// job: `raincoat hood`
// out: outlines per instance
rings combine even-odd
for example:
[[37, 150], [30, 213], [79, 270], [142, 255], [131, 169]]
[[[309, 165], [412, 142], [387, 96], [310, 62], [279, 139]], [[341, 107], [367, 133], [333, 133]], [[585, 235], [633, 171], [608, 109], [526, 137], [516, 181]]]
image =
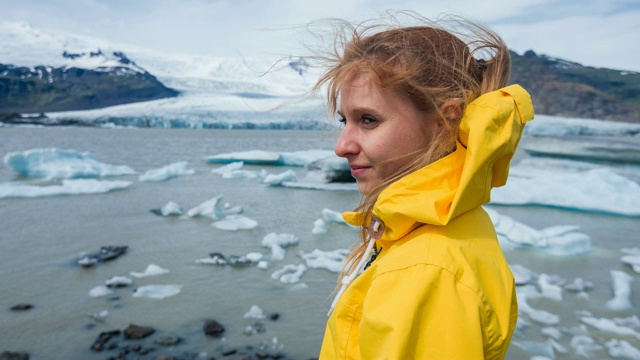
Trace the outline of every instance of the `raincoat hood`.
[[[502, 186], [507, 182], [510, 161], [514, 155], [526, 122], [533, 120], [533, 109], [529, 95], [520, 85], [513, 85], [482, 95], [468, 105], [463, 115], [460, 126], [460, 137], [455, 151], [447, 156], [404, 177], [392, 184], [379, 195], [372, 213], [385, 224], [384, 231], [379, 240], [390, 241], [399, 239], [422, 224], [445, 225], [455, 217], [490, 201], [490, 188]], [[351, 225], [360, 226], [364, 223], [362, 213], [352, 212], [344, 212], [342, 217]]]

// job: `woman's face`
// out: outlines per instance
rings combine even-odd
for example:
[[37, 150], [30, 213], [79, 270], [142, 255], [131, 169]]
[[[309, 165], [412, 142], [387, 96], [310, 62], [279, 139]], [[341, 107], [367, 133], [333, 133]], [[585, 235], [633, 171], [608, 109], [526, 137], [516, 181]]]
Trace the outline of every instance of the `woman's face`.
[[359, 191], [366, 195], [375, 187], [426, 151], [439, 123], [437, 113], [426, 114], [418, 109], [408, 100], [391, 91], [380, 87], [366, 75], [355, 75], [340, 86], [340, 102], [338, 112], [344, 127], [335, 147], [336, 154], [347, 159], [351, 169], [351, 174], [357, 181]]

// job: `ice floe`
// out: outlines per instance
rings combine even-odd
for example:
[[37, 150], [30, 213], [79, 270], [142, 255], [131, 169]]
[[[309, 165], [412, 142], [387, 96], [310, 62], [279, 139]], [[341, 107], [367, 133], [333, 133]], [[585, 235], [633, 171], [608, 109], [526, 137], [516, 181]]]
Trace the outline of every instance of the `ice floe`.
[[159, 209], [150, 210], [158, 215], [166, 217], [169, 216], [180, 216], [184, 214], [184, 210], [183, 210], [182, 206], [175, 202], [171, 201], [169, 201], [163, 206]]
[[294, 171], [290, 169], [286, 171], [278, 174], [269, 174], [263, 179], [263, 183], [272, 186], [277, 186], [282, 184], [285, 182], [291, 182], [296, 180], [296, 175]]
[[279, 261], [284, 259], [286, 252], [285, 248], [299, 243], [299, 239], [295, 235], [283, 233], [284, 234], [273, 233], [269, 233], [262, 239], [261, 244], [264, 247], [271, 249], [271, 254], [270, 259], [273, 261]]
[[147, 286], [142, 286], [136, 289], [133, 294], [133, 297], [145, 297], [155, 299], [162, 299], [173, 296], [179, 294], [181, 290], [181, 286], [177, 285], [145, 285]]
[[70, 179], [68, 180], [62, 180], [61, 184], [45, 185], [31, 185], [20, 183], [4, 183], [0, 184], [0, 199], [7, 198], [18, 198], [22, 197], [31, 198], [70, 195], [97, 194], [105, 193], [113, 191], [120, 190], [127, 188], [131, 185], [131, 181], [116, 181], [89, 179]]
[[212, 198], [191, 209], [187, 211], [187, 216], [192, 217], [205, 217], [210, 218], [216, 220], [224, 219], [227, 215], [233, 215], [242, 213], [243, 209], [239, 206], [234, 207], [227, 203], [223, 204], [219, 204], [223, 196], [221, 195]]
[[278, 280], [283, 283], [288, 284], [298, 283], [303, 274], [307, 271], [307, 267], [302, 264], [295, 265], [291, 264], [283, 266], [283, 268], [273, 272], [271, 276], [273, 280]]
[[149, 170], [147, 171], [139, 177], [139, 181], [163, 181], [168, 180], [175, 177], [183, 175], [191, 175], [195, 173], [194, 169], [189, 169], [187, 161], [183, 161], [170, 164], [166, 166], [156, 169]]
[[334, 273], [340, 273], [346, 258], [349, 253], [348, 249], [339, 249], [331, 251], [324, 251], [316, 249], [309, 253], [301, 253], [300, 255], [305, 261], [308, 268], [317, 269], [324, 269]]
[[118, 176], [134, 174], [136, 172], [131, 168], [124, 165], [114, 165], [98, 162], [90, 152], [80, 152], [73, 150], [66, 150], [54, 148], [43, 148], [41, 149], [33, 149], [21, 152], [15, 152], [9, 153], [4, 156], [4, 163], [10, 168], [22, 176], [35, 178], [58, 179], [88, 178], [93, 177]]
[[631, 301], [631, 283], [634, 279], [624, 271], [612, 270], [610, 272], [612, 280], [612, 288], [614, 293], [614, 297], [608, 301], [604, 306], [610, 310], [618, 311], [631, 310], [633, 307]]
[[130, 275], [134, 277], [140, 278], [144, 277], [155, 276], [169, 273], [170, 271], [159, 266], [154, 264], [149, 264], [151, 265], [148, 265], [144, 272], [130, 272]]
[[241, 215], [227, 215], [224, 219], [213, 222], [212, 226], [218, 229], [227, 231], [250, 230], [255, 228], [258, 226], [258, 222], [248, 217]]
[[636, 247], [632, 248], [624, 248], [620, 250], [624, 253], [628, 255], [621, 256], [621, 261], [626, 264], [632, 267], [633, 271], [640, 274], [640, 248]]
[[113, 291], [108, 287], [104, 285], [100, 285], [93, 288], [89, 291], [89, 296], [94, 297], [100, 297], [109, 295], [113, 293]]
[[256, 305], [252, 305], [249, 311], [243, 315], [243, 318], [258, 319], [265, 319], [266, 317], [265, 313], [264, 312], [261, 308]]
[[219, 154], [211, 156], [205, 157], [205, 160], [210, 163], [231, 163], [241, 161], [246, 164], [257, 165], [282, 166], [303, 166], [316, 160], [333, 155], [335, 156], [334, 152], [329, 150], [309, 150], [290, 152], [274, 152], [258, 150], [245, 151]]

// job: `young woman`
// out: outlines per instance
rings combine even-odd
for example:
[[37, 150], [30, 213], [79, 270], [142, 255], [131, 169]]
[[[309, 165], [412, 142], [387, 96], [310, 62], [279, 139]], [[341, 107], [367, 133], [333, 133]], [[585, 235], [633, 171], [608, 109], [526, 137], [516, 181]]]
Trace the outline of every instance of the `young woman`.
[[492, 221], [480, 205], [490, 201], [490, 188], [506, 184], [509, 166], [525, 124], [534, 117], [529, 94], [518, 85], [506, 86], [510, 71], [509, 49], [496, 34], [480, 26], [462, 22], [472, 37], [465, 42], [461, 34], [432, 24], [421, 26], [386, 28], [360, 26], [347, 28], [337, 42], [335, 62], [316, 85], [316, 89], [327, 86], [330, 111], [339, 113], [343, 128], [335, 149], [336, 154], [347, 159], [364, 199], [354, 212], [342, 214], [347, 223], [361, 227], [362, 241], [347, 260], [336, 298], [332, 305], [319, 359], [504, 359], [517, 319], [517, 306], [513, 276], [499, 246]]

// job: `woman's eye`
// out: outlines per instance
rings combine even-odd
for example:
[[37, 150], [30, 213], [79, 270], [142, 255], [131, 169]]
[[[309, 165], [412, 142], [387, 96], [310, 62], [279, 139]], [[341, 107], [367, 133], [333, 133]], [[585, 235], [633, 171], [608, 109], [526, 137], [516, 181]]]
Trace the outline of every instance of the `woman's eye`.
[[342, 124], [346, 124], [346, 120], [347, 121], [345, 117], [341, 116], [338, 120], [338, 122]]
[[372, 124], [378, 121], [377, 120], [377, 119], [371, 116], [362, 116], [362, 122], [365, 124]]

